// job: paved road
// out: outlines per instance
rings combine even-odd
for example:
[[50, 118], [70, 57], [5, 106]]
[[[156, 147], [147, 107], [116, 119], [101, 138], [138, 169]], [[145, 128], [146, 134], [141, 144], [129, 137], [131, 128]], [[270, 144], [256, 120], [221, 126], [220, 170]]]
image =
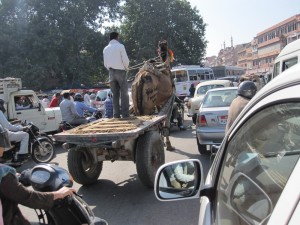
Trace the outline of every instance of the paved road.
[[[137, 176], [136, 172], [135, 163], [128, 161], [118, 161], [116, 162], [104, 162], [103, 170], [97, 183], [90, 186], [84, 187], [76, 183], [74, 185], [78, 192], [84, 196], [84, 200], [90, 205], [97, 216], [106, 219], [110, 225], [198, 225], [198, 216], [200, 205], [198, 199], [192, 200], [177, 201], [171, 202], [160, 202], [155, 198], [153, 190], [142, 185]], [[176, 127], [172, 128], [171, 135], [171, 141], [176, 150], [172, 152], [166, 151], [166, 162], [170, 162], [176, 160], [190, 158], [194, 158], [198, 159], [203, 163], [204, 173], [206, 174], [210, 165], [210, 158], [206, 156], [199, 156], [195, 139], [195, 127], [191, 125], [191, 121], [188, 117], [184, 124], [188, 127], [186, 131], [179, 131]], [[67, 168], [67, 153], [59, 146], [57, 146], [57, 157], [52, 161], [57, 163], [62, 167]], [[37, 221], [34, 211], [22, 206], [22, 210], [26, 216], [32, 222]], [[29, 167], [30, 163], [25, 166]]]

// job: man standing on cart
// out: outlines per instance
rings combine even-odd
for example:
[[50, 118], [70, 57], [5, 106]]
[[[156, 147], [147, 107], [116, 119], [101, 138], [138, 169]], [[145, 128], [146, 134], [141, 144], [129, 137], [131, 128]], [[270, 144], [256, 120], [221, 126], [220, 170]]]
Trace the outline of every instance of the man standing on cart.
[[115, 118], [120, 118], [120, 108], [119, 99], [121, 93], [121, 110], [122, 118], [126, 118], [129, 117], [129, 104], [128, 87], [126, 71], [128, 69], [129, 61], [124, 45], [118, 41], [119, 34], [116, 32], [112, 32], [110, 35], [110, 40], [109, 44], [105, 47], [103, 51], [104, 61], [104, 65], [109, 71], [109, 79], [111, 90], [113, 94], [113, 109]]

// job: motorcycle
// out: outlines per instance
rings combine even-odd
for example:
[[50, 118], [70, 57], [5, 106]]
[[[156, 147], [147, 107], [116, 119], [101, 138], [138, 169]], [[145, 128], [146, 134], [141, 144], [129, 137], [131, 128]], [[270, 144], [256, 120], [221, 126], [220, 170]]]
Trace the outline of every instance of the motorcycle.
[[[87, 119], [88, 123], [93, 122], [103, 117], [102, 111], [98, 110], [97, 111], [92, 114], [91, 114], [87, 112], [84, 113], [84, 117]], [[78, 126], [80, 125], [72, 125], [69, 123], [65, 121], [61, 121], [59, 125], [59, 129], [61, 132], [69, 130]]]
[[[84, 224], [89, 225], [109, 225], [106, 221], [95, 216], [92, 210], [84, 200], [83, 200], [81, 195], [74, 193], [74, 195], [66, 197], [63, 199], [57, 200], [52, 208], [48, 210], [35, 209], [40, 224], [55, 225], [64, 225], [69, 224], [76, 225], [80, 225]], [[73, 187], [73, 180], [68, 171], [56, 165], [52, 164], [41, 164], [36, 166], [31, 169], [24, 170], [19, 176], [19, 182], [26, 186], [31, 186], [34, 190], [42, 192], [49, 192], [56, 191], [63, 187]]]
[[[52, 140], [47, 134], [39, 132], [39, 128], [32, 123], [30, 122], [28, 123], [25, 121], [20, 125], [28, 127], [26, 132], [29, 134], [28, 148], [28, 152], [31, 156], [32, 159], [37, 163], [47, 163], [51, 161], [55, 156], [54, 146]], [[11, 148], [3, 153], [3, 157], [1, 158], [5, 161], [3, 163], [11, 166], [16, 167], [20, 166], [25, 161], [21, 162], [15, 162], [17, 158], [17, 154], [20, 148], [20, 142], [11, 142]]]

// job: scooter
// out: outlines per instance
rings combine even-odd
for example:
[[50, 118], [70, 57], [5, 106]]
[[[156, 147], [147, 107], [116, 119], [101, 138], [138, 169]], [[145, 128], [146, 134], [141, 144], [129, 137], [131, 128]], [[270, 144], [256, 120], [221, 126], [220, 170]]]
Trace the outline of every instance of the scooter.
[[[30, 122], [28, 123], [25, 121], [20, 125], [28, 127], [27, 131], [29, 135], [28, 149], [28, 153], [32, 156], [30, 157], [37, 163], [47, 163], [51, 161], [55, 156], [55, 152], [53, 142], [52, 140], [47, 134], [39, 132], [39, 128], [32, 123]], [[16, 163], [17, 155], [18, 152], [20, 148], [20, 142], [11, 142], [11, 148], [3, 153], [3, 157], [1, 158], [5, 161], [2, 163], [15, 167], [19, 166], [26, 161]]]
[[[94, 213], [88, 205], [82, 198], [78, 193], [74, 193], [74, 195], [66, 197], [60, 200], [56, 200], [54, 206], [49, 210], [34, 209], [39, 219], [39, 224], [56, 225], [64, 225], [68, 224], [77, 225], [108, 225], [108, 223], [104, 220], [94, 216]], [[19, 177], [19, 182], [26, 186], [31, 186], [34, 190], [42, 192], [49, 192], [58, 190], [64, 186], [69, 187], [73, 187], [73, 180], [68, 171], [56, 165], [52, 164], [41, 164], [36, 166], [31, 169], [24, 170]]]

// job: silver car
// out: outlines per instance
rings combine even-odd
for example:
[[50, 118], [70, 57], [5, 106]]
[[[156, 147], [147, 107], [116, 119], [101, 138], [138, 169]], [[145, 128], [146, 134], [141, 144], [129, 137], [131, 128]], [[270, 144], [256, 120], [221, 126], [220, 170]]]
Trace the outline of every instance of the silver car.
[[[300, 62], [281, 74], [261, 89], [250, 101], [236, 119], [224, 138], [222, 143], [218, 150], [212, 165], [206, 177], [205, 182], [201, 162], [196, 159], [190, 159], [169, 163], [160, 167], [157, 173], [155, 181], [155, 193], [158, 199], [165, 201], [169, 201], [198, 198], [200, 203], [199, 218], [199, 225], [225, 224], [230, 225], [266, 225], [299, 224], [300, 218], [300, 206], [299, 202], [300, 190], [299, 176], [300, 172], [300, 102], [299, 96], [300, 82]], [[184, 171], [184, 175], [190, 180], [183, 181], [181, 187], [174, 187], [171, 182], [176, 178], [176, 169], [178, 165], [186, 166], [191, 164], [195, 165], [189, 169], [190, 173]]]
[[197, 144], [200, 154], [206, 154], [210, 152], [207, 148], [207, 145], [220, 144], [225, 136], [225, 129], [227, 121], [228, 113], [229, 108], [232, 101], [236, 98], [237, 94], [237, 87], [228, 87], [226, 88], [220, 88], [209, 90], [206, 94], [200, 107], [196, 122], [196, 132]]
[[187, 105], [188, 111], [187, 116], [192, 118], [193, 123], [196, 124], [196, 122], [197, 114], [203, 99], [207, 91], [215, 88], [232, 87], [234, 86], [232, 82], [228, 80], [210, 80], [212, 81], [207, 81], [199, 83], [196, 87], [195, 90], [194, 96], [193, 96], [188, 100]]

